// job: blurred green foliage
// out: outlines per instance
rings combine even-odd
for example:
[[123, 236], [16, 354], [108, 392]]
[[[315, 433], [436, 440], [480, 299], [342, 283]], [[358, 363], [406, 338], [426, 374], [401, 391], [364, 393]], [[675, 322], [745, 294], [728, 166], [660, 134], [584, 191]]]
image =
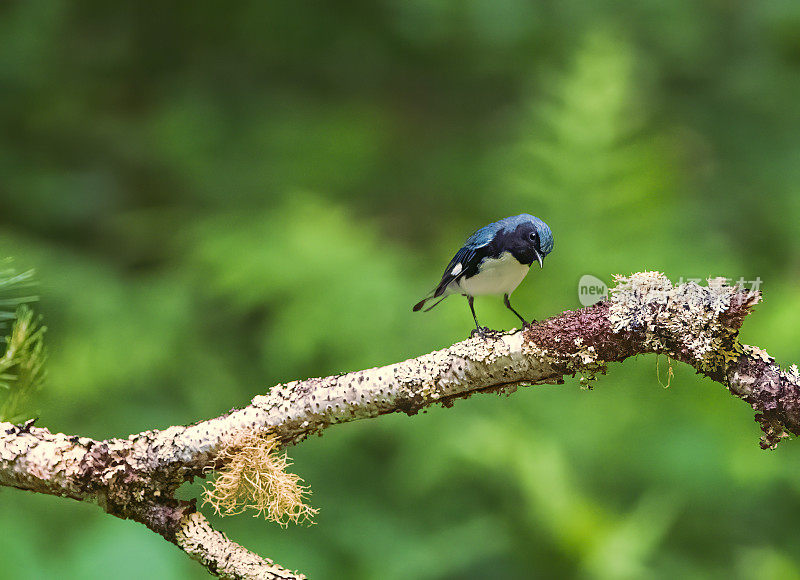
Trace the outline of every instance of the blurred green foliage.
[[[516, 308], [539, 319], [577, 305], [578, 278], [658, 268], [672, 277], [761, 277], [765, 301], [745, 323], [742, 340], [765, 347], [784, 364], [800, 361], [800, 230], [800, 5], [795, 2], [533, 2], [505, 0], [202, 4], [29, 0], [0, 6], [0, 252], [39, 272], [42, 312], [49, 327], [49, 382], [33, 404], [49, 429], [104, 438], [202, 419], [241, 405], [276, 382], [387, 364], [464, 339], [472, 324], [465, 301], [453, 297], [428, 315], [412, 315], [409, 307], [432, 287], [451, 254], [474, 228], [506, 215], [529, 212], [546, 219], [556, 235], [555, 252], [515, 293]], [[758, 429], [747, 406], [680, 365], [668, 390], [660, 388], [653, 356], [617, 365], [590, 393], [576, 384], [522, 390], [510, 398], [482, 396], [411, 418], [400, 415], [336, 427], [290, 451], [320, 513], [317, 526], [285, 529], [243, 516], [217, 522], [235, 541], [315, 578], [800, 578], [799, 444], [790, 441], [771, 454], [758, 449]], [[176, 549], [139, 525], [110, 518], [95, 506], [0, 489], [0, 528], [8, 532], [0, 546], [0, 576], [59, 578], [204, 578], [205, 572]], [[516, 322], [496, 298], [477, 300], [481, 320], [497, 328]]]

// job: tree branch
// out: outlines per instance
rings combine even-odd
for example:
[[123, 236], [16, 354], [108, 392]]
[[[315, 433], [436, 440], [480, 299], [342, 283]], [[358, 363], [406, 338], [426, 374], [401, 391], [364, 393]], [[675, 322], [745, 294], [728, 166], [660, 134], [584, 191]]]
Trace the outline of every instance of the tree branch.
[[706, 288], [690, 282], [674, 288], [662, 274], [646, 272], [619, 279], [608, 300], [584, 309], [566, 312], [522, 331], [466, 340], [448, 348], [384, 367], [277, 385], [265, 395], [255, 397], [249, 406], [197, 424], [144, 432], [124, 439], [95, 440], [52, 433], [29, 423], [19, 426], [0, 422], [0, 485], [97, 502], [107, 513], [141, 522], [204, 564], [213, 574], [233, 578], [303, 578], [243, 549], [212, 528], [191, 502], [174, 500], [174, 492], [183, 483], [220, 467], [218, 455], [233, 435], [245, 429], [272, 432], [286, 447], [334, 424], [400, 411], [412, 415], [434, 403], [450, 408], [455, 400], [480, 392], [513, 392], [520, 385], [564, 383], [564, 377], [579, 374], [585, 384], [607, 371], [607, 365], [638, 354], [662, 353], [692, 366], [699, 372], [728, 387], [732, 393], [752, 406], [764, 432], [761, 447], [774, 447], [787, 433], [800, 434], [800, 373], [782, 371], [763, 350], [738, 344], [738, 328], [761, 296], [711, 279]]

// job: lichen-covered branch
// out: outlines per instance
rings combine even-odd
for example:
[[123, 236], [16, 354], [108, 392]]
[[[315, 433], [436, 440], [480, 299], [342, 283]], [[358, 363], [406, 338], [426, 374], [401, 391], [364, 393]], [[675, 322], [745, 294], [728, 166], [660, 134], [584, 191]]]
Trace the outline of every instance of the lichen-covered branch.
[[452, 405], [455, 400], [480, 392], [513, 392], [518, 386], [563, 382], [566, 376], [579, 375], [584, 383], [607, 371], [608, 365], [638, 354], [662, 353], [690, 365], [751, 405], [763, 430], [762, 447], [773, 447], [789, 433], [800, 434], [800, 374], [795, 366], [783, 372], [763, 350], [738, 343], [738, 328], [761, 296], [713, 279], [706, 287], [691, 283], [674, 287], [662, 274], [646, 272], [619, 279], [608, 300], [580, 310], [568, 311], [522, 331], [466, 340], [442, 350], [383, 367], [277, 385], [246, 407], [197, 424], [144, 432], [124, 439], [95, 440], [52, 433], [29, 424], [18, 426], [0, 422], [0, 485], [94, 501], [111, 514], [144, 523], [221, 576], [239, 578], [294, 578], [299, 576], [253, 554], [212, 529], [191, 503], [175, 500], [174, 491], [184, 482], [223, 466], [231, 458], [229, 444], [240, 432], [271, 433], [285, 448], [334, 424], [400, 411], [412, 415], [433, 404]]
[[240, 578], [265, 580], [292, 579], [306, 578], [304, 576], [287, 570], [251, 552], [231, 541], [222, 533], [213, 529], [201, 513], [195, 511], [184, 518], [176, 535], [175, 543], [190, 556], [205, 565], [213, 574], [225, 578]]
[[47, 429], [34, 427], [30, 421], [23, 425], [0, 422], [0, 485], [76, 499], [94, 501], [110, 514], [142, 523], [174, 544], [205, 566], [215, 575], [226, 578], [249, 579], [300, 579], [306, 576], [285, 569], [247, 550], [212, 528], [203, 515], [196, 511], [194, 502], [180, 501], [163, 491], [165, 482], [155, 480], [152, 471], [144, 468], [142, 463], [126, 463], [125, 441], [130, 445], [129, 450], [142, 441], [134, 437], [124, 440], [102, 441], [50, 433]]

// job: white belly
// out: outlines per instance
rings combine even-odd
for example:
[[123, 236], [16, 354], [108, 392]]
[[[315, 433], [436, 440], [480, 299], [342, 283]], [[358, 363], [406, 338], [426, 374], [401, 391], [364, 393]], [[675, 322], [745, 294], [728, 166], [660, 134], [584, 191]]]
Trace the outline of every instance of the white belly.
[[465, 293], [473, 296], [512, 293], [528, 273], [531, 266], [520, 264], [510, 252], [504, 252], [498, 259], [486, 259], [482, 264], [481, 273], [469, 278], [462, 278], [456, 285], [452, 284], [448, 290], [454, 293]]

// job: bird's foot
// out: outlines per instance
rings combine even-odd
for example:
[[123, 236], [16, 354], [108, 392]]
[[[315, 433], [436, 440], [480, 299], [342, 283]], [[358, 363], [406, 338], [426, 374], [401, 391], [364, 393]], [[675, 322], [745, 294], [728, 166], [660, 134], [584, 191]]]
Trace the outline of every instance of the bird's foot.
[[479, 327], [472, 330], [470, 334], [471, 339], [477, 335], [484, 339], [498, 337], [502, 332], [495, 330], [491, 329], [487, 327]]
[[533, 319], [529, 322], [524, 322], [522, 328], [524, 330], [531, 328], [537, 324], [537, 320]]

